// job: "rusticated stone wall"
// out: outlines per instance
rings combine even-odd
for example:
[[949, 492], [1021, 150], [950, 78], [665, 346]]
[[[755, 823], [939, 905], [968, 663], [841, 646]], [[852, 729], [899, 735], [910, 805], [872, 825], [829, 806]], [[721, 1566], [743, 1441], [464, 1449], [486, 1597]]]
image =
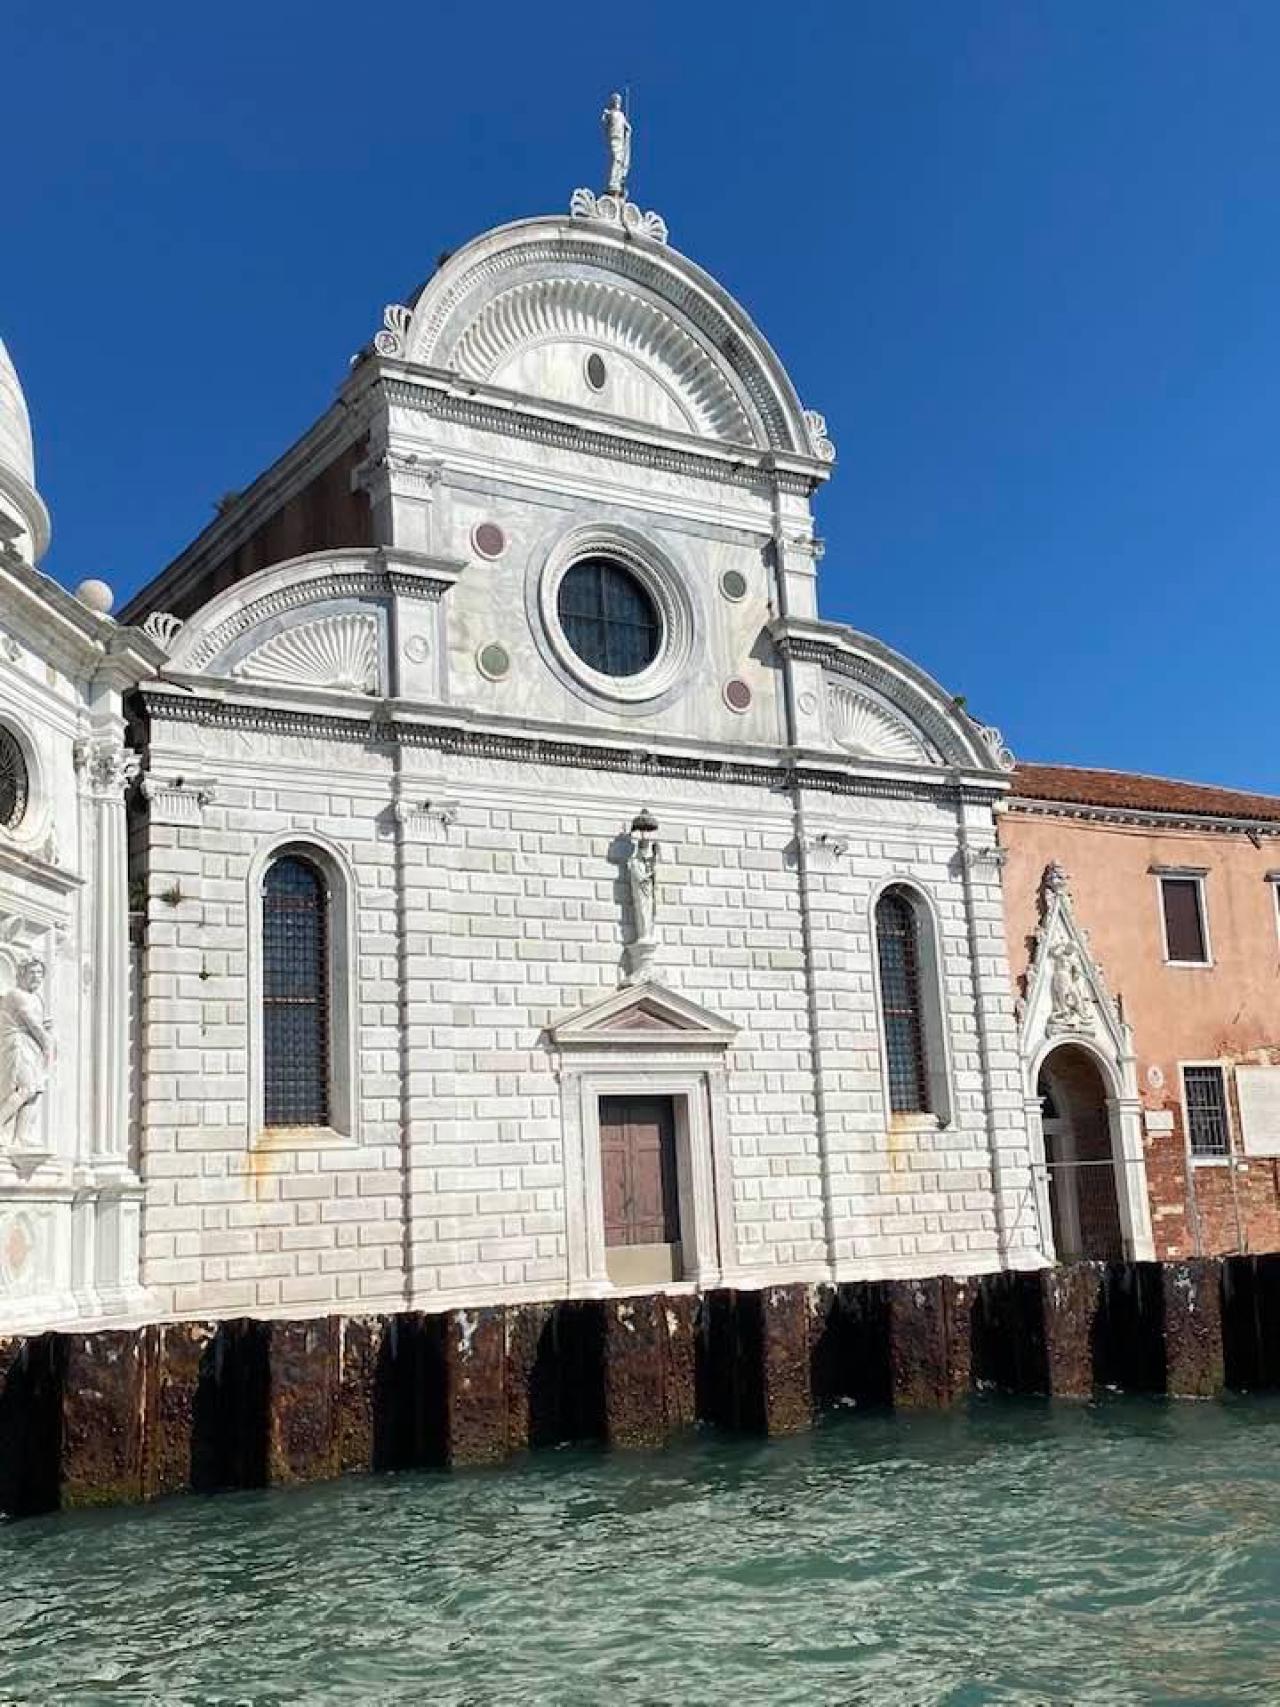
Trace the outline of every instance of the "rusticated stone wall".
[[614, 1447], [656, 1447], [697, 1423], [769, 1436], [802, 1432], [828, 1406], [944, 1409], [982, 1390], [1081, 1399], [1103, 1389], [1193, 1397], [1280, 1387], [1280, 1260], [1280, 1255], [1156, 1264], [1081, 1265], [1057, 1270], [812, 1287], [798, 1285], [379, 1316], [168, 1323], [137, 1329], [0, 1340], [0, 1510], [11, 1515], [147, 1499], [178, 1491], [291, 1484], [389, 1468], [493, 1464], [532, 1447], [597, 1440]]

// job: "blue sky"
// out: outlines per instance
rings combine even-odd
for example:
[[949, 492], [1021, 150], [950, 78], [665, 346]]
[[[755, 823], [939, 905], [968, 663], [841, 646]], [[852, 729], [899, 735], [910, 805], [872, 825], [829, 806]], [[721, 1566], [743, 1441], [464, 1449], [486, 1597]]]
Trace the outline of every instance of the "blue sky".
[[1005, 733], [1020, 756], [1162, 772], [1280, 791], [1275, 659], [1280, 487], [1274, 468], [1280, 410], [1279, 9], [1272, 0], [1176, 0], [1117, 6], [1113, 0], [904, 0], [723, 4], [352, 4], [222, 0], [217, 7], [26, 3], [6, 23], [6, 200], [0, 319], [35, 415], [41, 486], [55, 518], [49, 569], [67, 582], [101, 573], [123, 594], [142, 583], [328, 404], [352, 353], [447, 248], [504, 219], [565, 208], [571, 188], [601, 178], [597, 116], [608, 89], [629, 83], [636, 131], [633, 195], [668, 218], [673, 241], [737, 293], [789, 366], [806, 403], [826, 413], [841, 461], [819, 505], [825, 614], [877, 634], [915, 657]]

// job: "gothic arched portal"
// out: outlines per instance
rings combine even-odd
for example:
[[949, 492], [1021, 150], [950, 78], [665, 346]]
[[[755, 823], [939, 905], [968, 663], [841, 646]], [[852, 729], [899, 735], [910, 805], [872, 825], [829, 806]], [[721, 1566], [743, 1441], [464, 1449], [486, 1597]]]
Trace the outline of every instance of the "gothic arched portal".
[[1061, 1262], [1122, 1259], [1125, 1253], [1107, 1087], [1101, 1069], [1088, 1051], [1076, 1045], [1066, 1043], [1052, 1050], [1041, 1066], [1036, 1090], [1041, 1101], [1054, 1245]]

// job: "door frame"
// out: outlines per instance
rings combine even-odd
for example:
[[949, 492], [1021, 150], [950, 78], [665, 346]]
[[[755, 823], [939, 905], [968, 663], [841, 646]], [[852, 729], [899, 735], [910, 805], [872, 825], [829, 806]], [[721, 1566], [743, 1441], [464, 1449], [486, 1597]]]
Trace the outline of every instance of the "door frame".
[[637, 1061], [615, 1066], [586, 1067], [564, 1074], [565, 1157], [568, 1188], [566, 1210], [570, 1288], [579, 1295], [600, 1295], [618, 1290], [608, 1275], [604, 1229], [603, 1174], [600, 1135], [600, 1106], [602, 1097], [669, 1097], [673, 1108], [682, 1277], [680, 1284], [701, 1287], [718, 1284], [722, 1276], [721, 1250], [728, 1248], [728, 1229], [719, 1223], [728, 1198], [727, 1158], [715, 1156], [712, 1138], [715, 1105], [723, 1099], [723, 1074], [679, 1068], [663, 1069]]

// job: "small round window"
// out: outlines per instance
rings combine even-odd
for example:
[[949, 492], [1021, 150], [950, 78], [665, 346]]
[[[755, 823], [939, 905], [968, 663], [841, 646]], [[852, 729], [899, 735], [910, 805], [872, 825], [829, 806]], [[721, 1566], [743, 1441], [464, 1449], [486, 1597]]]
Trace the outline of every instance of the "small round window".
[[561, 578], [557, 596], [557, 612], [564, 636], [579, 659], [600, 674], [616, 678], [636, 676], [656, 659], [662, 642], [662, 623], [657, 607], [638, 577], [621, 565], [606, 558], [592, 556], [573, 564]]
[[21, 747], [12, 732], [0, 725], [0, 825], [7, 829], [14, 829], [20, 824], [26, 812], [29, 795], [29, 778], [27, 766]]

